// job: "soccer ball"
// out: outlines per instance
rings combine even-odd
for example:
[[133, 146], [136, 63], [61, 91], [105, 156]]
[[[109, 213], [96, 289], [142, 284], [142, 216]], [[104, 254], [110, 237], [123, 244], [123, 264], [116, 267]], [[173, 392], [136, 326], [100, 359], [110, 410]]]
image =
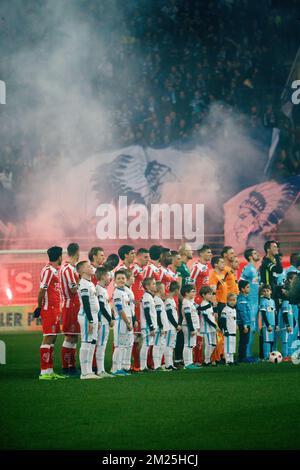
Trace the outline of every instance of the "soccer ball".
[[278, 351], [272, 351], [269, 356], [269, 361], [273, 363], [281, 363], [283, 358], [282, 359], [282, 354]]
[[300, 363], [300, 351], [298, 351], [294, 352], [291, 356], [291, 360], [294, 365], [299, 365]]

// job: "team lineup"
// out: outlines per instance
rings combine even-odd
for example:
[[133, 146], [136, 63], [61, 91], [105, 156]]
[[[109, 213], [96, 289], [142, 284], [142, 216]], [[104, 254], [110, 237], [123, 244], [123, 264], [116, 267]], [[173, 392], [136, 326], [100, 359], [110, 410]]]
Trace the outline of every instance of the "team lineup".
[[[41, 271], [40, 288], [34, 317], [42, 319], [43, 339], [40, 349], [40, 380], [56, 380], [78, 375], [81, 379], [112, 378], [142, 372], [164, 371], [169, 372], [184, 368], [198, 370], [204, 367], [227, 366], [271, 360], [272, 353], [277, 354], [280, 342], [283, 361], [289, 362], [294, 351], [296, 341], [299, 337], [299, 306], [290, 302], [289, 291], [300, 270], [300, 253], [291, 253], [290, 266], [284, 270], [278, 242], [271, 240], [264, 244], [265, 254], [260, 264], [260, 256], [254, 248], [248, 248], [243, 255], [247, 263], [238, 277], [240, 263], [232, 247], [226, 245], [217, 257], [208, 245], [204, 245], [197, 251], [198, 259], [189, 270], [188, 264], [193, 258], [193, 252], [188, 244], [181, 245], [177, 252], [158, 245], [136, 250], [132, 245], [122, 245], [117, 252], [106, 257], [101, 247], [90, 248], [87, 260], [80, 261], [80, 249], [78, 243], [71, 243], [67, 248], [68, 259], [62, 263], [63, 248], [54, 246], [47, 250], [49, 262]], [[54, 348], [57, 335], [63, 333], [64, 337], [61, 352], [62, 371], [59, 375], [53, 371]], [[112, 366], [110, 371], [105, 370], [106, 348], [110, 330], [113, 330]], [[259, 336], [259, 358], [253, 356], [255, 334]], [[79, 336], [80, 340], [79, 357], [80, 369], [76, 366], [76, 355]]]

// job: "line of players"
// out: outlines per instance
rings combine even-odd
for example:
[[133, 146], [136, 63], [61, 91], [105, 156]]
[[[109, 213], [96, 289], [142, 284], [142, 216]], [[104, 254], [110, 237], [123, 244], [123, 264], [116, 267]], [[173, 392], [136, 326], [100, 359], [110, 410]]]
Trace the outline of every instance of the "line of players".
[[[43, 340], [40, 350], [41, 368], [40, 379], [51, 380], [79, 374], [76, 368], [76, 352], [78, 336], [82, 336], [79, 355], [82, 379], [110, 378], [129, 375], [132, 371], [175, 370], [183, 366], [188, 370], [224, 362], [227, 366], [235, 364], [237, 327], [240, 334], [238, 362], [257, 362], [252, 353], [254, 334], [260, 330], [261, 358], [267, 359], [271, 350], [277, 349], [278, 332], [281, 332], [282, 352], [285, 360], [290, 360], [293, 343], [299, 333], [299, 310], [297, 305], [291, 305], [288, 300], [288, 288], [300, 269], [300, 257], [298, 253], [291, 254], [291, 264], [286, 273], [282, 267], [278, 243], [274, 240], [265, 243], [265, 256], [258, 272], [256, 266], [260, 258], [255, 249], [251, 248], [245, 251], [246, 264], [238, 283], [237, 278], [239, 263], [232, 247], [224, 247], [220, 256], [213, 256], [209, 246], [203, 245], [198, 251], [198, 259], [190, 273], [187, 263], [194, 255], [187, 244], [181, 246], [178, 252], [154, 244], [149, 250], [141, 248], [136, 253], [133, 246], [125, 245], [106, 259], [102, 248], [96, 246], [89, 251], [89, 261], [79, 261], [79, 246], [74, 242], [67, 247], [68, 259], [62, 266], [62, 247], [52, 247], [48, 249], [49, 262], [41, 271], [41, 281], [35, 317], [42, 316]], [[54, 341], [60, 332], [60, 319], [62, 312], [62, 331], [65, 336], [61, 351], [63, 376], [53, 372]], [[110, 328], [113, 328], [113, 353], [111, 373], [106, 372], [104, 366], [105, 352]], [[111, 302], [109, 292], [113, 286]], [[261, 297], [258, 291], [261, 284]]]

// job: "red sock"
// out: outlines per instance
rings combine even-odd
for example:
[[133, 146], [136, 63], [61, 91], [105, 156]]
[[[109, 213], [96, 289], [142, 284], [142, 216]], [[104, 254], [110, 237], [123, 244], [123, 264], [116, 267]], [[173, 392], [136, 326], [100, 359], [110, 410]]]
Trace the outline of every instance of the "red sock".
[[97, 369], [96, 353], [96, 349], [95, 347], [93, 358], [92, 367], [93, 369]]
[[64, 341], [61, 350], [61, 354], [62, 368], [66, 369], [72, 367], [72, 357], [73, 347], [72, 349], [73, 344], [66, 341]]
[[148, 351], [147, 362], [147, 367], [150, 368], [154, 368], [153, 355], [153, 346], [150, 346]]
[[203, 345], [202, 338], [199, 336], [197, 336], [197, 342], [195, 347], [193, 351], [194, 353], [194, 363], [202, 363], [202, 343]]
[[51, 368], [50, 363], [51, 352], [50, 349], [50, 345], [41, 345], [40, 348], [40, 357], [41, 371]]
[[135, 369], [139, 369], [140, 368], [139, 353], [138, 347], [138, 343], [134, 342], [132, 352], [133, 359], [134, 361], [134, 365], [133, 365]]
[[49, 368], [53, 369], [54, 357], [54, 345], [51, 345], [50, 348], [50, 359]]
[[76, 368], [76, 344], [74, 344], [72, 349], [71, 350], [71, 356], [70, 363], [72, 368]]

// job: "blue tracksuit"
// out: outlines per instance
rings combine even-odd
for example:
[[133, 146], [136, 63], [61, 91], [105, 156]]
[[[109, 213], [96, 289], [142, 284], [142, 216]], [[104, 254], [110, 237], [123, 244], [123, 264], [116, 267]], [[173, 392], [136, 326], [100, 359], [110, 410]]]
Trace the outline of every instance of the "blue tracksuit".
[[[290, 357], [291, 355], [293, 336], [294, 322], [293, 309], [291, 305], [288, 300], [283, 300], [280, 311], [279, 316], [279, 324], [281, 333], [282, 347], [282, 353], [283, 357]], [[287, 327], [293, 328], [291, 332], [287, 331]]]
[[250, 291], [248, 296], [251, 318], [251, 323], [250, 327], [249, 340], [247, 348], [247, 357], [252, 357], [253, 353], [253, 349], [254, 335], [258, 330], [258, 321], [259, 299], [259, 294], [260, 274], [252, 263], [248, 263], [244, 268], [241, 274], [241, 278], [239, 279], [246, 280], [250, 285]]
[[[270, 353], [273, 349], [274, 344], [276, 340], [276, 335], [275, 331], [276, 323], [276, 308], [274, 300], [271, 298], [262, 297], [260, 303], [260, 311], [262, 319], [263, 344], [264, 358], [268, 359]], [[272, 331], [268, 331], [268, 326], [272, 326]]]
[[[240, 361], [243, 361], [246, 357], [247, 346], [249, 341], [249, 335], [251, 320], [251, 314], [249, 304], [249, 299], [247, 295], [242, 293], [238, 295], [236, 308], [237, 314], [237, 323], [239, 328], [240, 334], [238, 356]], [[248, 327], [248, 331], [246, 334], [244, 331], [244, 327]]]

